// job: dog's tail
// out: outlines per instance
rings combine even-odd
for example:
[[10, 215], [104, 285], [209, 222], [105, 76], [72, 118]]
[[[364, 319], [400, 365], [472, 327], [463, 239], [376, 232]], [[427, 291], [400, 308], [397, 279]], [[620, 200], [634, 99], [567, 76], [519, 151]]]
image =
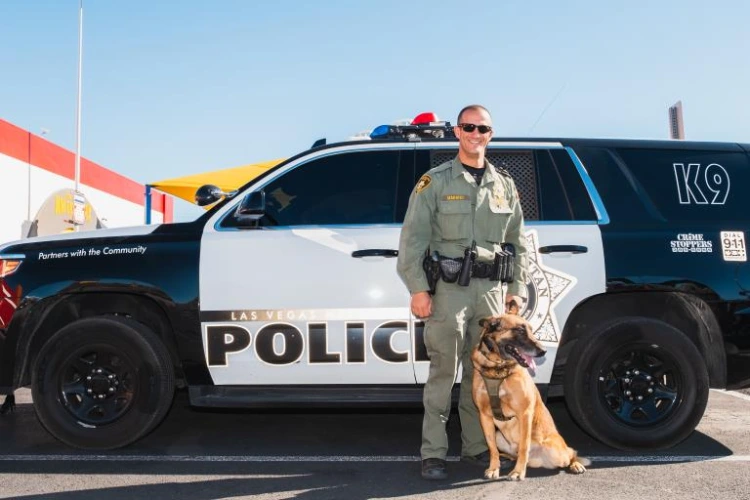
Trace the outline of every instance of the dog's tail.
[[577, 461], [585, 467], [587, 467], [591, 465], [591, 460], [587, 458], [579, 456], [576, 451], [571, 448], [569, 448], [570, 452], [572, 453], [571, 464]]

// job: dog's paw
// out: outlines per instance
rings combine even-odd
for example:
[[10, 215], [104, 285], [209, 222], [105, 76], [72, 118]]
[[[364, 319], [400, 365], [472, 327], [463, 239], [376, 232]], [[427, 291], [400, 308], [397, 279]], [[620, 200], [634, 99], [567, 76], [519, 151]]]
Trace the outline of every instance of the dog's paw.
[[485, 470], [484, 475], [485, 479], [499, 479], [500, 477], [500, 470], [499, 468], [495, 469], [491, 469], [489, 468]]
[[513, 470], [506, 477], [505, 475], [505, 480], [510, 481], [521, 481], [525, 479], [525, 474], [519, 471]]
[[573, 474], [580, 474], [585, 473], [586, 469], [583, 464], [577, 461], [573, 461], [568, 468], [568, 471]]

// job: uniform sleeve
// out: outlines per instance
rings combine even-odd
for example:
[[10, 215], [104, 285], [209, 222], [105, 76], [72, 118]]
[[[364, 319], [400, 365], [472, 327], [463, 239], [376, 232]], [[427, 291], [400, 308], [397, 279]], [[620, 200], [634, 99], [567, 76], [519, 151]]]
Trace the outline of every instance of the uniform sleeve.
[[516, 252], [514, 271], [514, 281], [508, 285], [508, 294], [512, 295], [516, 295], [526, 298], [526, 285], [528, 270], [528, 250], [526, 242], [524, 222], [523, 214], [521, 204], [515, 184], [511, 181], [513, 196], [515, 201], [513, 210], [506, 235], [506, 242], [513, 244], [515, 248]]
[[[432, 218], [436, 205], [436, 182], [433, 180], [420, 190], [416, 186], [411, 194], [400, 237], [397, 264], [397, 272], [411, 294], [429, 290], [429, 286], [422, 267], [422, 262], [432, 236]], [[423, 184], [421, 179], [417, 186]]]

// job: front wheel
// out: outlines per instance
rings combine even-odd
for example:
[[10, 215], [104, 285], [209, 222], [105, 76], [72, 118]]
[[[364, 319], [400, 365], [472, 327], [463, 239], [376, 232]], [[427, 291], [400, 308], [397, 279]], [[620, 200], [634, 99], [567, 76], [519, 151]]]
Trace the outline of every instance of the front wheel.
[[147, 327], [130, 319], [114, 316], [81, 319], [67, 325], [52, 336], [41, 349], [32, 373], [32, 398], [36, 413], [43, 426], [55, 437], [68, 445], [84, 449], [101, 450], [117, 448], [132, 443], [150, 431], [163, 419], [171, 405], [174, 393], [174, 375], [170, 356], [160, 339]]
[[706, 365], [695, 345], [681, 331], [666, 323], [655, 319], [630, 317], [617, 320], [580, 339], [566, 364], [565, 375], [565, 399], [571, 415], [584, 430], [603, 443], [622, 450], [663, 449], [674, 446], [692, 433], [702, 417], [708, 401], [709, 383]]

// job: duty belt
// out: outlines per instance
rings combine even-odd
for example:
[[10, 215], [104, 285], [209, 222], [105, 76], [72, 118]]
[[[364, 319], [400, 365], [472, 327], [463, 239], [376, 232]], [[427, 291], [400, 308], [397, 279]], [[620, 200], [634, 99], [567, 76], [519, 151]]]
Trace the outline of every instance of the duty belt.
[[[446, 257], [438, 255], [438, 261], [442, 275], [443, 280], [447, 282], [455, 282], [461, 271], [463, 259], [457, 258]], [[475, 262], [471, 264], [471, 278], [489, 279], [493, 278], [494, 262]], [[499, 281], [499, 279], [494, 280]]]
[[438, 280], [450, 283], [457, 283], [462, 286], [467, 286], [471, 278], [486, 279], [508, 283], [512, 282], [514, 277], [515, 249], [511, 244], [502, 243], [500, 252], [496, 252], [492, 262], [476, 261], [474, 257], [476, 255], [475, 244], [472, 245], [472, 251], [468, 249], [463, 259], [443, 256], [436, 251], [431, 253], [427, 252], [423, 261], [423, 266], [430, 289], [430, 293], [434, 294]]

